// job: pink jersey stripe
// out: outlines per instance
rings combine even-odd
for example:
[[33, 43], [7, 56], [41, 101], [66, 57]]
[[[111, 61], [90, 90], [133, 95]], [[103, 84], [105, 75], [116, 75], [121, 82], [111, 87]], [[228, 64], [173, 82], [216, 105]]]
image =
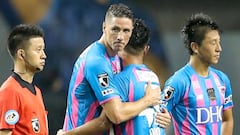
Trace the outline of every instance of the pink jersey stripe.
[[[190, 132], [189, 128], [190, 126], [189, 119], [188, 115], [186, 115], [185, 118], [182, 123], [182, 132], [188, 134], [190, 133], [189, 130]], [[185, 94], [184, 97], [184, 106], [185, 104], [186, 108], [189, 108], [189, 105], [188, 107], [189, 103], [188, 98], [189, 94], [189, 90], [191, 89], [187, 89]], [[186, 109], [186, 114], [187, 114], [189, 114], [188, 109]]]
[[68, 128], [69, 118], [66, 114], [65, 118], [64, 122], [65, 121], [63, 126], [63, 130], [66, 131], [67, 131]]
[[73, 92], [72, 95], [72, 116], [71, 114], [72, 119], [71, 117], [72, 122], [72, 126], [75, 127], [77, 126], [78, 114], [78, 109], [79, 111], [78, 107], [78, 103], [76, 98]]
[[84, 62], [80, 65], [79, 69], [80, 68], [78, 71], [74, 85], [73, 91], [75, 91], [77, 87], [82, 81], [84, 77], [83, 73], [84, 65], [85, 67], [85, 62]]
[[99, 105], [100, 104], [96, 101], [92, 103], [89, 109], [89, 111], [84, 122], [86, 123], [87, 122], [93, 119], [94, 117], [94, 116], [96, 109]]
[[134, 125], [133, 120], [129, 120], [126, 124], [126, 131], [127, 135], [134, 135], [134, 127], [133, 129]]
[[83, 69], [85, 64], [84, 62], [80, 67], [80, 71], [79, 69], [76, 77], [76, 82], [75, 80], [73, 91], [71, 96], [72, 98], [72, 116], [71, 120], [73, 121], [72, 124], [74, 128], [77, 127], [78, 115], [79, 107], [78, 109], [79, 104], [77, 99], [75, 95], [76, 89], [79, 84], [80, 84], [83, 79], [83, 77], [84, 77], [82, 73], [83, 73]]
[[[134, 125], [133, 120], [129, 120], [126, 124], [126, 131], [128, 134], [129, 135], [134, 135], [134, 127], [133, 129]], [[134, 86], [132, 81], [130, 81], [129, 93], [128, 98], [129, 96], [129, 102], [133, 102], [134, 100]]]
[[129, 89], [129, 93], [128, 97], [130, 102], [134, 101], [134, 89], [133, 82], [131, 80], [130, 82], [129, 86], [130, 85]]
[[139, 78], [139, 77], [136, 72], [136, 69], [133, 70], [134, 76], [135, 76], [137, 81], [141, 80]]
[[217, 86], [219, 94], [220, 94], [221, 102], [223, 105], [224, 103], [225, 98], [226, 86], [221, 86], [219, 79], [219, 78], [216, 73], [214, 73], [212, 72], [214, 80]]
[[192, 86], [193, 84], [193, 89], [197, 99], [196, 98], [197, 102], [197, 107], [201, 107], [205, 106], [204, 99], [204, 95], [203, 95], [199, 80], [198, 81], [198, 76], [197, 75], [193, 75], [191, 78]]
[[105, 57], [110, 64], [111, 62], [111, 66], [114, 74], [119, 73], [121, 70], [120, 61], [118, 56], [115, 56], [115, 60], [111, 61], [107, 53], [106, 52]]
[[[193, 88], [195, 95], [197, 99], [196, 98], [197, 102], [196, 100], [197, 107], [204, 107], [205, 105], [204, 101], [204, 97], [201, 87], [200, 83], [198, 79], [198, 76], [197, 75], [193, 75], [191, 78], [191, 82], [193, 83]], [[197, 125], [198, 130], [201, 135], [207, 134], [206, 133], [206, 129], [204, 125], [204, 129], [202, 125]]]
[[[197, 125], [198, 130], [200, 134], [198, 135], [206, 135], [206, 125], [202, 124], [201, 125]], [[213, 131], [213, 133], [214, 133], [214, 132]]]
[[231, 109], [235, 106], [231, 106], [223, 108], [223, 111], [230, 109]]
[[216, 134], [216, 135], [220, 134], [218, 132], [218, 125], [219, 127], [218, 123], [213, 123], [212, 126], [212, 133]]

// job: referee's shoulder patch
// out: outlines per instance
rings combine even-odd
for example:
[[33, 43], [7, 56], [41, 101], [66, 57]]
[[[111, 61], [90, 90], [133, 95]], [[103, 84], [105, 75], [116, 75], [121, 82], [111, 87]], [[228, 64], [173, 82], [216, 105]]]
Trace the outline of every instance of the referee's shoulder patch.
[[19, 113], [15, 110], [8, 110], [5, 114], [5, 119], [6, 123], [10, 124], [8, 125], [13, 125], [17, 123], [19, 120]]

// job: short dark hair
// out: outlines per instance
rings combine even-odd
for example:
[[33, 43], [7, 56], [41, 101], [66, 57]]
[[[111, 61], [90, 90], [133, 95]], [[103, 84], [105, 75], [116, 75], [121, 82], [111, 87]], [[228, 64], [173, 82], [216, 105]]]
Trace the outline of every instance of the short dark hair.
[[212, 20], [211, 17], [205, 14], [201, 13], [198, 13], [193, 15], [187, 20], [186, 24], [181, 31], [182, 36], [184, 41], [185, 46], [188, 50], [190, 55], [194, 54], [191, 48], [191, 43], [194, 42], [195, 42], [200, 46], [205, 37], [205, 34], [210, 30], [216, 30], [220, 32], [222, 32], [221, 31], [215, 21]]
[[107, 11], [105, 17], [105, 21], [109, 16], [120, 17], [125, 17], [130, 19], [133, 20], [134, 16], [133, 18], [133, 13], [128, 6], [125, 5], [121, 3], [117, 4], [114, 4], [110, 5], [110, 6]]
[[25, 49], [29, 46], [26, 45], [26, 40], [27, 42], [30, 38], [37, 37], [44, 37], [43, 31], [39, 26], [31, 24], [22, 24], [15, 26], [12, 30], [8, 38], [8, 50], [11, 56], [14, 58], [16, 53], [18, 49], [23, 48], [21, 49]]
[[128, 43], [125, 47], [124, 49], [125, 51], [134, 55], [138, 55], [144, 48], [148, 43], [150, 39], [150, 31], [148, 27], [146, 26], [145, 22], [141, 19], [136, 18], [135, 20], [134, 18], [134, 26], [133, 31]]

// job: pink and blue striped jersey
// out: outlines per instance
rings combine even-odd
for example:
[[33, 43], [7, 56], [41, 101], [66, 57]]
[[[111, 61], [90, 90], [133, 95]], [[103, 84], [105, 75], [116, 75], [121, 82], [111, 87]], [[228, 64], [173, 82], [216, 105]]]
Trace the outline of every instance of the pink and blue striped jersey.
[[[160, 87], [159, 81], [157, 75], [150, 70], [144, 65], [143, 65], [132, 64], [125, 67], [124, 67], [123, 71], [117, 74], [116, 74], [114, 78], [123, 102], [131, 102], [136, 101], [143, 97], [145, 93], [145, 88], [147, 84], [147, 83], [150, 79], [152, 83], [152, 87], [155, 86]], [[165, 135], [165, 133], [164, 129], [160, 128], [158, 124], [155, 123], [155, 116], [156, 112], [160, 111], [160, 110], [159, 106], [153, 106], [155, 107], [150, 107], [141, 112], [139, 115], [128, 121], [118, 125], [116, 125], [114, 129], [116, 134], [114, 135]]]
[[114, 98], [120, 98], [119, 94], [116, 88], [113, 78], [114, 73], [120, 72], [120, 61], [118, 56], [111, 57], [107, 54], [105, 46], [97, 41], [90, 45], [79, 57], [75, 63], [72, 74], [69, 86], [67, 106], [64, 124], [63, 130], [69, 130], [75, 128], [82, 125], [87, 122], [99, 116], [102, 109], [100, 105], [105, 103], [109, 101]]
[[221, 135], [222, 115], [224, 111], [233, 107], [232, 94], [231, 86], [230, 85], [230, 81], [226, 75], [222, 72], [211, 67], [209, 67], [209, 75], [206, 77], [199, 76], [192, 67], [188, 63], [184, 67], [179, 70], [172, 76], [166, 81], [164, 88], [163, 96], [167, 106], [168, 111], [171, 113], [173, 119], [175, 135]]

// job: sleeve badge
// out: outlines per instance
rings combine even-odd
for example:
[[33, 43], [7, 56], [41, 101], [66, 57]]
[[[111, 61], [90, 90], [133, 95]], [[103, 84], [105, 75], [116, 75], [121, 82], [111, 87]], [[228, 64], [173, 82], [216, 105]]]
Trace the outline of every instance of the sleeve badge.
[[107, 73], [103, 73], [105, 74], [99, 74], [98, 77], [98, 81], [99, 79], [100, 86], [104, 88], [109, 86], [109, 78]]
[[164, 100], [168, 100], [172, 98], [174, 92], [174, 88], [173, 88], [169, 86], [168, 86], [164, 89], [163, 93], [164, 91]]
[[5, 119], [6, 123], [10, 124], [8, 125], [13, 125], [17, 123], [19, 120], [19, 115], [17, 111], [15, 110], [8, 110], [5, 114]]

